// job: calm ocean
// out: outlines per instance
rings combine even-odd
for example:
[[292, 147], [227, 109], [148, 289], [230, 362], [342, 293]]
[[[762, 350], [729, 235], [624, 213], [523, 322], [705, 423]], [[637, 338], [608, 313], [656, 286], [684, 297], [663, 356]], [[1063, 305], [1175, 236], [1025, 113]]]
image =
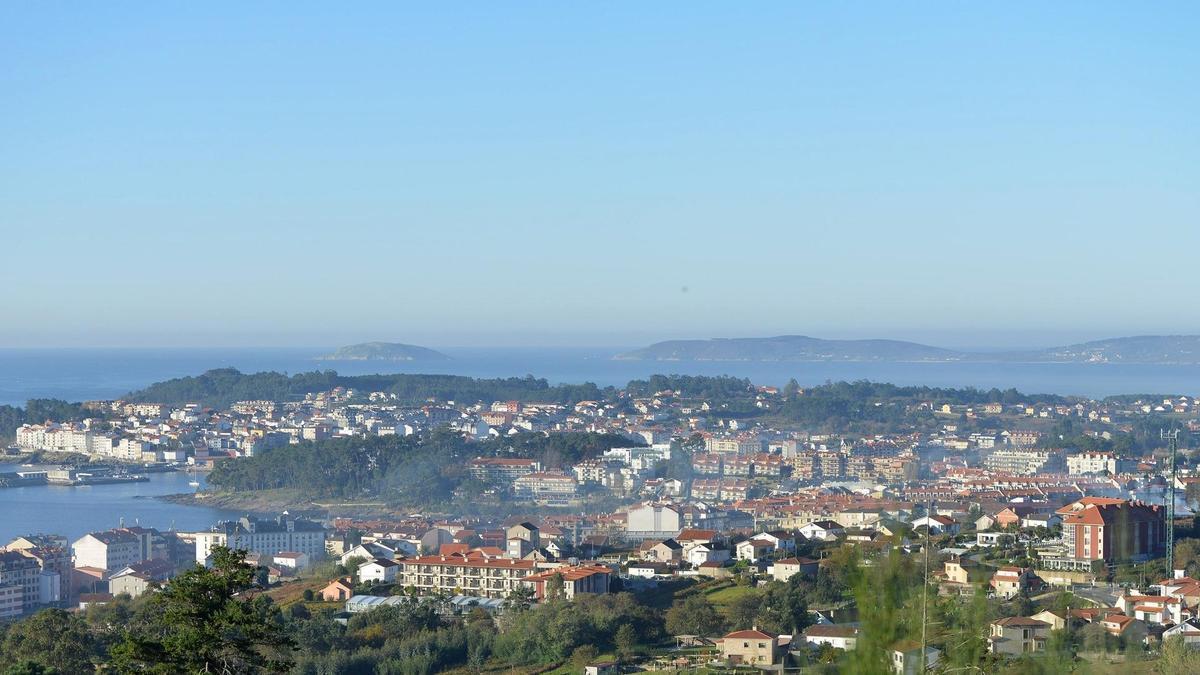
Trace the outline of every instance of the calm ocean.
[[245, 372], [272, 370], [289, 373], [332, 369], [344, 374], [395, 373], [439, 373], [481, 377], [538, 376], [556, 383], [593, 382], [602, 386], [618, 385], [656, 373], [741, 376], [764, 385], [782, 385], [793, 376], [804, 386], [831, 381], [864, 379], [910, 385], [1016, 388], [1027, 393], [1075, 394], [1096, 397], [1126, 393], [1200, 393], [1200, 366], [1104, 364], [893, 363], [889, 362], [825, 363], [694, 362], [616, 361], [610, 357], [626, 348], [442, 348], [453, 360], [430, 363], [345, 361], [316, 361], [313, 356], [331, 352], [331, 348], [319, 348], [171, 349], [0, 349], [0, 404], [22, 405], [28, 398], [47, 397], [76, 401], [117, 397], [155, 382], [229, 365]]

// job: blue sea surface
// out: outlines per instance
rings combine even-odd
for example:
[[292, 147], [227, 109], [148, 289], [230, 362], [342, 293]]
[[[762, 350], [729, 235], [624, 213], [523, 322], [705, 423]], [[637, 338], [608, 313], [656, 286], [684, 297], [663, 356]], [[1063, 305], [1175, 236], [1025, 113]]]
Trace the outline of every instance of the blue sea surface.
[[[242, 513], [221, 509], [177, 504], [153, 498], [157, 495], [185, 493], [195, 490], [188, 483], [194, 478], [186, 472], [148, 473], [149, 482], [76, 486], [36, 486], [0, 489], [0, 546], [21, 534], [48, 533], [63, 535], [73, 540], [89, 532], [116, 527], [122, 524], [188, 531], [204, 530], [220, 520], [238, 517]], [[24, 470], [20, 464], [0, 464], [0, 472], [12, 472]], [[203, 487], [204, 474], [196, 474], [195, 478]]]
[[381, 373], [439, 373], [491, 378], [532, 375], [557, 383], [593, 382], [602, 386], [622, 386], [630, 380], [658, 373], [740, 376], [759, 384], [780, 386], [793, 377], [806, 387], [830, 381], [865, 379], [907, 385], [923, 385], [947, 387], [1014, 388], [1027, 393], [1053, 393], [1098, 397], [1127, 393], [1200, 394], [1200, 366], [1115, 364], [1030, 363], [800, 362], [708, 362], [612, 360], [628, 347], [531, 348], [442, 348], [451, 361], [421, 362], [389, 361], [320, 361], [314, 357], [331, 352], [331, 347], [304, 348], [174, 349], [0, 349], [0, 404], [21, 405], [29, 398], [44, 397], [75, 401], [115, 398], [158, 381], [228, 366], [247, 372], [270, 370], [289, 373], [331, 369], [346, 375]]

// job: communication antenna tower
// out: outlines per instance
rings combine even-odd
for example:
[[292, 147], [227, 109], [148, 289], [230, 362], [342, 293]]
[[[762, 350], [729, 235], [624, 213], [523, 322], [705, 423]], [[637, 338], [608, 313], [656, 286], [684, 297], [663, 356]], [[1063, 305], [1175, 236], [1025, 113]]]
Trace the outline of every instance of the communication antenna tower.
[[1176, 470], [1176, 465], [1178, 446], [1178, 428], [1168, 431], [1160, 429], [1160, 437], [1168, 441], [1169, 459], [1169, 476], [1165, 499], [1166, 535], [1166, 578], [1171, 579], [1174, 575], [1174, 547], [1175, 543], [1174, 530]]

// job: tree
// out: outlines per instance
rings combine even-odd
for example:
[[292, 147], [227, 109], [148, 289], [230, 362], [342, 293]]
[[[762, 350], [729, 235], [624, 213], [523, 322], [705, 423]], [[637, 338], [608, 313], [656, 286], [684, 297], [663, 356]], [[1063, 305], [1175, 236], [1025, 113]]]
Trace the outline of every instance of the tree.
[[527, 610], [533, 605], [536, 599], [534, 589], [528, 585], [522, 584], [511, 591], [505, 599], [504, 607], [507, 612], [519, 612]]
[[720, 633], [723, 629], [723, 622], [721, 617], [705, 596], [701, 594], [695, 594], [673, 604], [666, 614], [666, 626], [668, 631], [676, 635], [686, 634], [704, 636], [711, 636]]
[[3, 662], [18, 664], [24, 661], [31, 668], [37, 666], [53, 669], [63, 673], [84, 673], [93, 671], [92, 657], [96, 654], [96, 644], [84, 621], [77, 616], [60, 609], [44, 609], [11, 627], [5, 636], [2, 645]]
[[344, 563], [344, 567], [347, 575], [351, 576], [352, 578], [357, 579], [358, 570], [367, 560], [361, 556], [350, 556]]
[[614, 638], [614, 643], [619, 657], [626, 660], [636, 652], [639, 644], [638, 637], [635, 630], [631, 624], [625, 623], [620, 626], [616, 632]]
[[748, 629], [758, 624], [759, 615], [763, 608], [763, 595], [755, 590], [749, 589], [744, 594], [737, 596], [727, 609], [727, 615], [730, 626], [733, 630], [739, 630]]
[[1079, 634], [1079, 639], [1084, 651], [1093, 653], [1106, 652], [1108, 646], [1109, 636], [1105, 628], [1098, 623], [1093, 622], [1080, 629]]
[[36, 662], [28, 660], [25, 660], [18, 663], [12, 664], [2, 671], [2, 675], [59, 675], [60, 671], [55, 668], [50, 667], [46, 667]]
[[792, 399], [799, 395], [801, 388], [798, 382], [795, 378], [790, 378], [782, 392], [784, 399]]
[[598, 649], [593, 644], [586, 644], [578, 647], [572, 652], [571, 659], [573, 665], [582, 668], [588, 665], [598, 657]]
[[564, 596], [564, 580], [561, 574], [555, 573], [550, 576], [545, 585], [545, 596], [547, 601], [561, 600]]
[[1189, 675], [1200, 671], [1200, 653], [1185, 642], [1182, 636], [1174, 636], [1164, 641], [1157, 671], [1162, 675]]
[[240, 674], [287, 671], [291, 666], [292, 639], [284, 632], [278, 611], [266, 596], [251, 597], [245, 593], [254, 587], [256, 568], [244, 561], [245, 552], [215, 547], [212, 569], [197, 566], [177, 576], [147, 603], [145, 615], [126, 631], [121, 642], [112, 649], [113, 666], [121, 673], [214, 672]]

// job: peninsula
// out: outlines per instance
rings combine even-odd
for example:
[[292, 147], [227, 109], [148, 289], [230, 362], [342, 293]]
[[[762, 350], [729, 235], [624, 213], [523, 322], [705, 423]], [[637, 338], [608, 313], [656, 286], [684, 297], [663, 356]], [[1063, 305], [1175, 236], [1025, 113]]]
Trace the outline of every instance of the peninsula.
[[1122, 337], [1042, 349], [1004, 352], [976, 352], [947, 349], [910, 342], [880, 339], [858, 340], [830, 340], [797, 335], [761, 338], [729, 338], [669, 340], [615, 356], [618, 360], [692, 361], [775, 361], [812, 362], [845, 361], [950, 362], [954, 361], [1028, 363], [1112, 363], [1189, 365], [1200, 364], [1200, 335], [1146, 336]]

